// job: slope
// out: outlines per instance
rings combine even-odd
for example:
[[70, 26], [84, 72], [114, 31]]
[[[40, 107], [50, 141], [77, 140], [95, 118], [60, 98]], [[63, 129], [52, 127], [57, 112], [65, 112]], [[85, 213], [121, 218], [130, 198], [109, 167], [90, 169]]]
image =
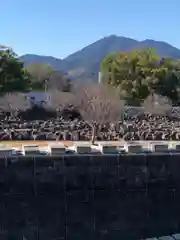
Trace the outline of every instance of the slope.
[[72, 79], [82, 81], [97, 81], [97, 79], [100, 63], [106, 55], [111, 53], [125, 51], [130, 51], [137, 48], [142, 48], [151, 47], [156, 49], [158, 54], [162, 57], [167, 56], [173, 58], [180, 58], [180, 49], [177, 48], [165, 42], [161, 41], [157, 41], [149, 39], [142, 41], [138, 41], [130, 38], [115, 36], [117, 35], [112, 35], [101, 39], [91, 44], [61, 60], [62, 59], [57, 59], [53, 57], [40, 56], [34, 55], [25, 55], [20, 58], [25, 62], [26, 65], [32, 62], [38, 62], [47, 63], [51, 65], [55, 70], [59, 70], [64, 72], [68, 74]]

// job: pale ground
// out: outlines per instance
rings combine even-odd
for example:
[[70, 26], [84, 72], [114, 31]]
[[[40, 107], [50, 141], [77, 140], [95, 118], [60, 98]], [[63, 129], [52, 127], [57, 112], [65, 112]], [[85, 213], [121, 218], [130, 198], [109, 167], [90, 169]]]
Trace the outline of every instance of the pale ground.
[[[22, 147], [22, 145], [37, 145], [41, 147], [45, 147], [48, 146], [49, 143], [64, 143], [65, 146], [72, 146], [74, 142], [75, 143], [77, 142], [69, 141], [0, 141], [0, 147], [2, 144], [2, 146], [4, 145], [8, 147]], [[147, 147], [147, 146], [149, 142], [160, 143], [160, 142], [162, 143], [166, 142], [167, 143], [179, 143], [180, 145], [180, 142], [164, 141], [135, 141], [132, 143], [137, 143], [142, 144], [143, 147]], [[123, 140], [121, 141], [101, 141], [101, 143], [111, 144], [117, 146], [124, 145], [125, 142]], [[79, 145], [81, 143], [89, 143], [91, 142], [78, 141]], [[95, 142], [98, 143], [100, 142]]]
[[[0, 141], [0, 145], [4, 145], [10, 147], [22, 147], [22, 145], [37, 145], [41, 147], [44, 147], [49, 146], [47, 145], [53, 141]], [[64, 143], [65, 146], [69, 146], [73, 145], [73, 142], [69, 141], [57, 141], [60, 142]], [[53, 142], [55, 142], [54, 140]]]

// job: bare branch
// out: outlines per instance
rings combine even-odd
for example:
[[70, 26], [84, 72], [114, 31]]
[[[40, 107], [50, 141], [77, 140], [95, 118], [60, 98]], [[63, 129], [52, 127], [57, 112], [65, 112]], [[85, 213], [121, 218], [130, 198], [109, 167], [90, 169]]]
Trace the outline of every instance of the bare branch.
[[79, 110], [84, 120], [88, 121], [89, 122], [106, 123], [113, 122], [117, 122], [120, 120], [124, 105], [124, 102], [120, 100], [118, 96], [114, 90], [101, 85], [94, 85], [92, 86], [85, 86], [76, 91], [76, 99], [75, 104]]
[[52, 106], [53, 108], [61, 110], [62, 109], [69, 106], [69, 105], [73, 105], [74, 104], [75, 96], [73, 93], [63, 92], [57, 90], [54, 90], [50, 91], [51, 96], [51, 100]]
[[144, 113], [145, 112], [146, 112], [150, 113], [154, 115], [160, 115], [165, 116], [170, 114], [172, 109], [172, 102], [166, 97], [155, 94], [150, 94], [147, 99], [146, 98], [143, 104]]
[[26, 110], [31, 107], [30, 106], [30, 105], [27, 100], [26, 100], [24, 95], [19, 93], [15, 94], [15, 93], [12, 94], [10, 93], [0, 98], [0, 108], [6, 110], [12, 111], [17, 110]]

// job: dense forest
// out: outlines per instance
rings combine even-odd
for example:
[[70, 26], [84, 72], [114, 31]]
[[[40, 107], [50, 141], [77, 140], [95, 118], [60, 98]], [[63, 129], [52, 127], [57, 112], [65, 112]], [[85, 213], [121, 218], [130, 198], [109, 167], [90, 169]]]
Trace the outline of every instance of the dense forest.
[[158, 55], [154, 49], [146, 48], [148, 49], [135, 50], [128, 52], [118, 53], [106, 56], [101, 64], [102, 82], [111, 86], [117, 89], [121, 98], [132, 104], [139, 104], [149, 96], [155, 94], [167, 97], [169, 99], [174, 103], [178, 103], [180, 96], [180, 61], [178, 60], [171, 59], [167, 57], [162, 58]]

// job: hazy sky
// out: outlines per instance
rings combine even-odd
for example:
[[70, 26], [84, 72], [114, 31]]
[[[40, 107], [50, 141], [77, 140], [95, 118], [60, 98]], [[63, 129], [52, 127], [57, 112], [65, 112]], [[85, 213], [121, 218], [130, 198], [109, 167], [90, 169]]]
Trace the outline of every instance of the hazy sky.
[[134, 38], [139, 40], [148, 39], [162, 40], [170, 43], [175, 46], [180, 48], [180, 0], [91, 0], [0, 0], [0, 44], [11, 46], [19, 55], [27, 53], [31, 53], [45, 55], [51, 55], [57, 57], [62, 58], [105, 36], [113, 34]]

